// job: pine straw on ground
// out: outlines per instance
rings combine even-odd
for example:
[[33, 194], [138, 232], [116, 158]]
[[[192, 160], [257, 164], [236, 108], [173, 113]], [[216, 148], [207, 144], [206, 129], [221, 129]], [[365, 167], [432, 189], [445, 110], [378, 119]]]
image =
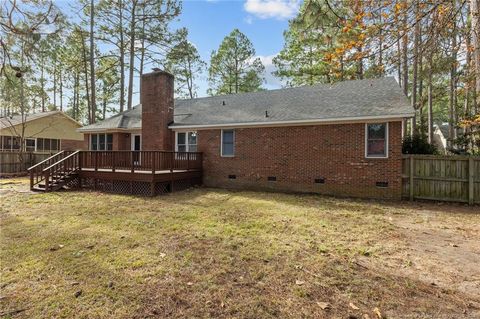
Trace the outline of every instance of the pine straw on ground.
[[[480, 301], [459, 291], [431, 284], [385, 266], [383, 262], [388, 256], [406, 251], [408, 235], [392, 221], [392, 217], [407, 217], [418, 209], [416, 204], [394, 203], [330, 198], [321, 196], [242, 192], [201, 188], [153, 198], [146, 198], [86, 192], [66, 192], [35, 194], [19, 191], [29, 185], [20, 180], [19, 184], [1, 192], [0, 233], [0, 311], [4, 318], [333, 318], [362, 318], [366, 313], [371, 318], [378, 318], [378, 313], [387, 318], [473, 318], [478, 315]], [[453, 206], [457, 218], [463, 218], [468, 225], [478, 225], [480, 216], [472, 213], [475, 209]], [[449, 210], [439, 211], [433, 204], [427, 207], [439, 222], [448, 223]], [[402, 267], [410, 267], [407, 260]]]

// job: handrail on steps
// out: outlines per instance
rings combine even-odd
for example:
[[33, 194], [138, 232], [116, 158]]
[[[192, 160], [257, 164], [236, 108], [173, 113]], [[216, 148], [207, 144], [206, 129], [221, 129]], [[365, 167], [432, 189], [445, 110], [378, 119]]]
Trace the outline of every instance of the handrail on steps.
[[[80, 151], [76, 151], [71, 154], [65, 157], [44, 169], [42, 171], [43, 177], [44, 175], [45, 185], [45, 191], [48, 191], [50, 188], [50, 177], [55, 175], [58, 171], [57, 167], [60, 167], [63, 163], [63, 169], [65, 174], [67, 169], [64, 163], [74, 157], [80, 153]], [[76, 162], [71, 162], [69, 168], [73, 170], [72, 171], [77, 169], [76, 165], [73, 164]], [[78, 159], [77, 165], [79, 164], [79, 160]]]
[[45, 166], [50, 165], [51, 165], [51, 163], [56, 161], [63, 156], [69, 152], [70, 151], [61, 151], [57, 153], [34, 165], [28, 168], [28, 172], [30, 173], [30, 189], [32, 189], [33, 191], [34, 186], [38, 184], [44, 180], [44, 176], [42, 170]]
[[57, 165], [79, 153], [80, 153], [80, 151], [76, 151], [71, 154], [65, 157], [58, 161], [46, 168], [41, 171], [44, 172], [45, 172], [50, 169]]
[[32, 166], [27, 169], [29, 171], [37, 167], [54, 158], [64, 153], [65, 151], [64, 152], [63, 150], [53, 155], [38, 163]]

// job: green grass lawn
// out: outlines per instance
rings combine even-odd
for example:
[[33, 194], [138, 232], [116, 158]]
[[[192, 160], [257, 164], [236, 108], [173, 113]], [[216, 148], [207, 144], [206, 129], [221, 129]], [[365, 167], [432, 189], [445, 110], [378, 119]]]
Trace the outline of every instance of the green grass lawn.
[[[28, 186], [24, 178], [8, 183], [2, 180], [0, 233], [0, 314], [6, 318], [262, 318], [345, 318], [349, 316], [378, 318], [378, 313], [387, 318], [444, 318], [475, 316], [477, 299], [456, 290], [432, 284], [415, 276], [399, 272], [395, 267], [410, 267], [408, 256], [394, 267], [388, 267], [385, 261], [388, 256], [405, 256], [409, 245], [408, 236], [396, 221], [407, 220], [429, 211], [438, 221], [448, 225], [450, 218], [447, 212], [428, 205], [416, 211], [418, 205], [329, 198], [321, 196], [244, 192], [200, 188], [152, 198], [72, 191], [42, 194], [23, 192]], [[473, 228], [478, 224], [478, 215], [472, 214], [470, 209], [458, 206], [461, 211], [455, 215]]]

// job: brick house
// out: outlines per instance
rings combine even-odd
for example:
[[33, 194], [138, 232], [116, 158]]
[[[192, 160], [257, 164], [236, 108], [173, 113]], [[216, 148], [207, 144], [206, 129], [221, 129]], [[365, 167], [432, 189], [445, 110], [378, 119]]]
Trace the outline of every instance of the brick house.
[[414, 114], [412, 107], [393, 77], [375, 79], [348, 81], [330, 85], [320, 85], [183, 100], [173, 100], [173, 75], [162, 71], [142, 75], [140, 105], [103, 121], [80, 129], [90, 150], [173, 150], [183, 152], [203, 152], [203, 184], [212, 187], [308, 192], [345, 196], [401, 199], [401, 162], [402, 123]]

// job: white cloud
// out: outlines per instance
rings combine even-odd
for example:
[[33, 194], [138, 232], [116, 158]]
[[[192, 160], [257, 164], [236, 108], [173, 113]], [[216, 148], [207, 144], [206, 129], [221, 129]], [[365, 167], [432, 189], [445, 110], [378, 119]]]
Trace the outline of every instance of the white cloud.
[[253, 17], [249, 15], [244, 19], [245, 23], [250, 24], [254, 23], [253, 22]]
[[249, 13], [253, 15], [262, 19], [272, 18], [281, 19], [287, 19], [292, 17], [298, 12], [299, 4], [299, 0], [246, 0], [244, 5], [244, 9]]
[[277, 89], [282, 87], [286, 85], [286, 82], [283, 81], [277, 77], [272, 74], [276, 69], [276, 68], [273, 63], [273, 58], [277, 55], [275, 54], [273, 55], [264, 56], [260, 55], [259, 55], [254, 58], [259, 58], [265, 68], [264, 77], [266, 82], [264, 86], [268, 89]]

